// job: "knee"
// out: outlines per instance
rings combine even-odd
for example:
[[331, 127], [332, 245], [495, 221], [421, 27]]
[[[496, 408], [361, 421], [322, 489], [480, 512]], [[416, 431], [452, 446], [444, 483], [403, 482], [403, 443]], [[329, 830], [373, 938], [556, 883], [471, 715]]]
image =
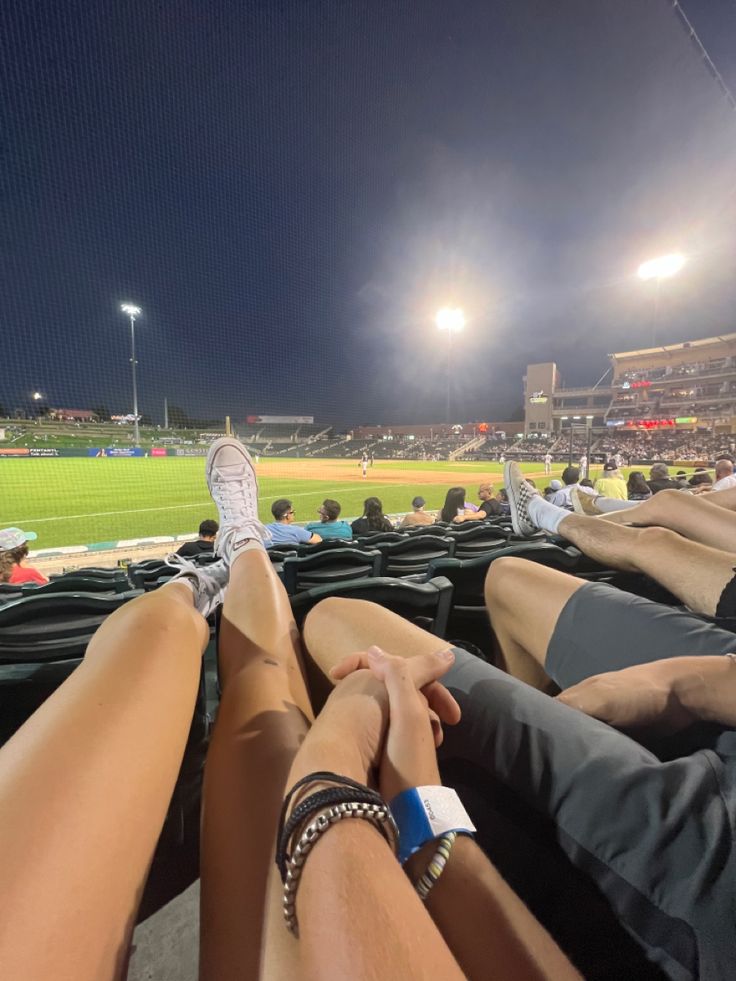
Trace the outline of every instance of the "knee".
[[689, 495], [684, 495], [681, 491], [674, 488], [668, 488], [654, 494], [648, 503], [648, 505], [662, 511], [668, 511], [684, 499], [689, 497]]
[[329, 625], [347, 616], [352, 606], [362, 601], [338, 597], [329, 597], [318, 602], [306, 616], [302, 632], [308, 648], [310, 643], [310, 638], [314, 638], [329, 629]]
[[522, 559], [508, 556], [498, 558], [491, 563], [486, 576], [484, 588], [485, 601], [489, 611], [497, 611], [508, 604], [517, 593], [520, 580], [528, 567], [529, 563]]
[[[640, 545], [649, 549], [653, 549], [671, 545], [676, 541], [682, 541], [681, 537], [676, 533], [668, 529], [656, 525], [637, 529], [637, 536]], [[664, 491], [660, 493], [668, 493], [668, 491]]]

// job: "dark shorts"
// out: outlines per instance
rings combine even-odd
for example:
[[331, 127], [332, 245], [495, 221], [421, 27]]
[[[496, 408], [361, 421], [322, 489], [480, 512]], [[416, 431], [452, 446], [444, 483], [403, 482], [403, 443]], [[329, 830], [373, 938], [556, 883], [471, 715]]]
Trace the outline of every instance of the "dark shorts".
[[547, 651], [545, 670], [560, 688], [564, 689], [594, 675], [664, 658], [693, 655], [713, 655], [736, 651], [736, 634], [680, 609], [659, 604], [623, 591], [603, 583], [587, 583], [574, 593], [561, 612]]
[[716, 610], [716, 617], [732, 620], [736, 625], [736, 575], [724, 588], [719, 600]]
[[[732, 836], [736, 820], [736, 732], [720, 731], [713, 748], [697, 750], [665, 762], [630, 737], [551, 698], [460, 650], [445, 680], [462, 707], [461, 725], [447, 728], [441, 754], [444, 772], [460, 773], [456, 786], [478, 791], [481, 811], [492, 809], [502, 790], [545, 821], [572, 871], [594, 887], [640, 953], [672, 980], [735, 977], [736, 927], [733, 913], [736, 902], [736, 853]], [[574, 596], [560, 618], [566, 629], [555, 631], [549, 654], [552, 673], [564, 687], [598, 672], [679, 654], [716, 654], [736, 647], [733, 636], [685, 614], [675, 616], [666, 608], [628, 595], [598, 584], [588, 584]], [[562, 912], [578, 928], [586, 910], [570, 904]], [[608, 958], [618, 956], [618, 946], [609, 934]], [[604, 610], [603, 595], [612, 603], [612, 612]], [[470, 808], [477, 825], [485, 816]], [[586, 594], [594, 607], [594, 616], [586, 605]]]

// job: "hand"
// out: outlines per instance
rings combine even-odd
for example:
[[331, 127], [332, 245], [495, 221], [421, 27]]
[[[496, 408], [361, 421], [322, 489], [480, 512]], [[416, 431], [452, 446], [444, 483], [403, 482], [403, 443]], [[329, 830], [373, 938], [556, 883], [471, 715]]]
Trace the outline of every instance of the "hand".
[[389, 705], [389, 728], [380, 763], [379, 785], [383, 795], [388, 801], [401, 791], [410, 787], [440, 783], [435, 749], [442, 741], [441, 723], [456, 724], [460, 718], [460, 709], [452, 695], [436, 679], [444, 675], [454, 661], [454, 653], [450, 650], [408, 658], [392, 656], [373, 646], [365, 653], [350, 655], [333, 669], [333, 676], [343, 677], [348, 670], [367, 664], [373, 675], [385, 684]]
[[594, 676], [566, 690], [557, 696], [558, 700], [591, 716], [620, 729], [649, 728], [660, 734], [672, 734], [685, 728], [695, 721], [695, 716], [682, 706], [676, 694], [675, 684], [681, 672], [680, 659], [675, 658], [635, 666]]

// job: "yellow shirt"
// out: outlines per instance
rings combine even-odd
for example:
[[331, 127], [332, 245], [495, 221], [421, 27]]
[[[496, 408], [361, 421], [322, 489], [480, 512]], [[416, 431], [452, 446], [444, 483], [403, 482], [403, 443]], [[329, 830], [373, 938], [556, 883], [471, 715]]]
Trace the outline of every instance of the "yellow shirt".
[[605, 497], [623, 500], [628, 500], [627, 485], [623, 478], [610, 478], [602, 477], [595, 481], [594, 489], [597, 493]]

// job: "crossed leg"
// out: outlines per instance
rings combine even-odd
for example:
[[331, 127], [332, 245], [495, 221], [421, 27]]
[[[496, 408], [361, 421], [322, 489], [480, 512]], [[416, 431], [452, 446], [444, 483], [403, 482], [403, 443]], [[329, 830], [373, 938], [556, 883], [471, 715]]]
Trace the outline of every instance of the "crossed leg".
[[[695, 612], [714, 616], [724, 587], [733, 579], [736, 563], [736, 533], [734, 537], [732, 553], [687, 539], [676, 533], [679, 529], [670, 530], [671, 526], [661, 527], [655, 522], [646, 527], [624, 527], [594, 518], [570, 513], [559, 524], [559, 533], [593, 559], [621, 570], [645, 573], [664, 586]], [[736, 521], [736, 513], [732, 514], [708, 507], [706, 517], [712, 517], [711, 510]], [[721, 545], [725, 536], [721, 532]], [[695, 500], [684, 496], [685, 500]]]
[[716, 548], [725, 548], [736, 552], [736, 489], [695, 496], [676, 490], [664, 490], [654, 495], [648, 500], [622, 510], [613, 511], [601, 516], [599, 520], [614, 524], [653, 526], [665, 527], [693, 541]]
[[128, 603], [109, 617], [91, 639], [84, 661], [0, 750], [0, 961], [6, 978], [52, 978], [78, 981], [124, 977], [131, 931], [150, 862], [164, 820], [183, 755], [199, 680], [202, 654], [210, 634], [205, 620], [195, 611], [190, 588], [177, 582]]

